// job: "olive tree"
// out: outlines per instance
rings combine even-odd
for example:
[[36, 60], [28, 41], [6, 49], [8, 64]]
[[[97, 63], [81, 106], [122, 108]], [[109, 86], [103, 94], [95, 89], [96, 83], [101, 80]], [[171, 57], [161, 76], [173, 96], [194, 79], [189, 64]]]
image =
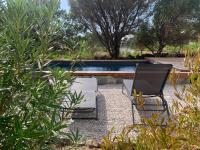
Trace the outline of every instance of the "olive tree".
[[124, 36], [129, 34], [137, 28], [141, 21], [142, 20], [148, 16], [150, 11], [149, 7], [153, 2], [153, 0], [150, 1], [144, 0], [92, 0], [72, 0], [70, 1], [72, 13], [76, 15], [80, 20], [90, 31], [94, 33], [107, 50], [112, 58], [116, 58], [118, 57], [120, 53], [120, 49], [121, 41]]
[[193, 24], [191, 20], [192, 19], [187, 17], [191, 15], [193, 3], [193, 0], [168, 0], [170, 1], [162, 0], [157, 0], [154, 7], [153, 19], [148, 22], [143, 23], [143, 25], [139, 27], [139, 29], [136, 35], [136, 43], [138, 46], [142, 46], [148, 48], [153, 54], [155, 53], [160, 56], [164, 48], [168, 45], [176, 45], [174, 46], [185, 44], [189, 42], [191, 40], [196, 39], [197, 34], [196, 33], [193, 28]]

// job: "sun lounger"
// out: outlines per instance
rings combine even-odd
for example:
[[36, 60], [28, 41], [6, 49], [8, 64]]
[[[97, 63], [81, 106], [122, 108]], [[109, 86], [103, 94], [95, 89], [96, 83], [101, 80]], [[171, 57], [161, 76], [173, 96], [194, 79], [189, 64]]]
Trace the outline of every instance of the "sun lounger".
[[[84, 97], [80, 104], [74, 109], [72, 115], [72, 119], [97, 119], [98, 117], [97, 104], [97, 100], [96, 96], [98, 88], [97, 85], [97, 79], [95, 78], [76, 78], [74, 82], [70, 88], [70, 90], [78, 93], [82, 92], [81, 93]], [[64, 106], [67, 101], [65, 100], [63, 104]]]
[[[122, 89], [122, 93], [124, 93], [124, 89], [126, 89], [127, 94], [130, 99], [131, 99], [132, 105], [132, 111], [134, 108], [133, 106], [135, 105], [138, 110], [143, 111], [167, 111], [168, 115], [169, 115], [168, 105], [166, 100], [164, 99], [163, 90], [169, 74], [172, 68], [172, 65], [170, 64], [138, 64], [136, 68], [135, 78], [130, 80], [123, 80]], [[144, 106], [139, 108], [139, 105], [133, 95], [133, 94], [135, 90], [136, 95], [139, 95], [139, 93], [142, 93], [142, 97], [148, 98], [149, 97], [158, 97], [160, 98], [162, 103], [163, 109], [145, 109]], [[152, 104], [143, 104], [146, 105], [154, 105]]]

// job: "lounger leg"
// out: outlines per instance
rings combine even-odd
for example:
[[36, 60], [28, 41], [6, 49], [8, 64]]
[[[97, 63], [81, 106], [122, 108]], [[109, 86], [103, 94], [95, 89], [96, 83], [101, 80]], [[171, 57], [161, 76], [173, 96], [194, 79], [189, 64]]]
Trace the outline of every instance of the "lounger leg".
[[97, 105], [98, 101], [96, 96], [96, 116], [95, 120], [98, 120], [98, 103]]
[[168, 104], [166, 100], [165, 100], [163, 95], [161, 95], [160, 98], [162, 99], [163, 105], [166, 111], [167, 111], [167, 115], [170, 116], [170, 114]]
[[122, 94], [124, 94], [124, 83], [122, 83]]
[[167, 103], [166, 102], [166, 106], [168, 117], [170, 116], [169, 108]]
[[134, 103], [132, 103], [132, 111], [133, 121], [133, 125], [135, 123], [134, 110]]

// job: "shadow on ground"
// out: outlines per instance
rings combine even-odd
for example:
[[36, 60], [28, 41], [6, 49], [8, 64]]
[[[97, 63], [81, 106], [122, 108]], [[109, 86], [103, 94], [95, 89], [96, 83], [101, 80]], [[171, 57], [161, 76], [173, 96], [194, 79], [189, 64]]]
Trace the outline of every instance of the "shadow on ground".
[[151, 119], [153, 115], [156, 115], [158, 117], [157, 122], [157, 124], [161, 124], [160, 123], [164, 126], [169, 118], [168, 113], [167, 115], [167, 110], [164, 110], [164, 106], [163, 106], [161, 101], [159, 97], [158, 99], [157, 97], [155, 98], [148, 98], [144, 100], [145, 102], [145, 104], [149, 104], [151, 105], [146, 105], [141, 108], [139, 107], [137, 110], [135, 106], [134, 105], [133, 110], [134, 116], [133, 114], [134, 119], [134, 123], [136, 124], [140, 124], [142, 123], [141, 121], [143, 118], [150, 119]]
[[70, 125], [70, 129], [73, 131], [76, 131], [78, 129], [81, 135], [82, 134], [87, 139], [101, 140], [99, 139], [103, 138], [101, 137], [107, 135], [108, 131], [107, 130], [107, 125], [106, 102], [104, 95], [100, 94], [98, 94], [97, 97], [98, 116], [98, 120], [84, 119], [78, 119], [74, 120], [74, 122]]

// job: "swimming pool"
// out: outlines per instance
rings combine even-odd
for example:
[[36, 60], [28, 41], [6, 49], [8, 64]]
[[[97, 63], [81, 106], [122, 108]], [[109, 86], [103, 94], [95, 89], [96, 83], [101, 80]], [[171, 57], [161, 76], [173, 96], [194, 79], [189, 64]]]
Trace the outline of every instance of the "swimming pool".
[[71, 61], [51, 61], [47, 66], [47, 67], [54, 68], [60, 68], [65, 70], [68, 71], [72, 70], [73, 71], [93, 71], [100, 72], [117, 71], [124, 72], [122, 71], [129, 72], [135, 72], [136, 66], [136, 64], [141, 63], [149, 64], [150, 63], [149, 61], [141, 60], [129, 61], [131, 60], [93, 60], [91, 61], [81, 61], [77, 62]]
[[[45, 69], [48, 73], [48, 68], [54, 69], [55, 68], [60, 68], [65, 70], [66, 71], [72, 71], [72, 73], [76, 76], [85, 76], [89, 77], [98, 76], [107, 76], [117, 78], [133, 78], [135, 74], [136, 65], [139, 63], [151, 64], [153, 62], [143, 59], [145, 60], [92, 60], [76, 61], [56, 60], [51, 61], [46, 65]], [[176, 71], [176, 75], [178, 79], [179, 78], [187, 79], [190, 74], [190, 72], [184, 72]]]

